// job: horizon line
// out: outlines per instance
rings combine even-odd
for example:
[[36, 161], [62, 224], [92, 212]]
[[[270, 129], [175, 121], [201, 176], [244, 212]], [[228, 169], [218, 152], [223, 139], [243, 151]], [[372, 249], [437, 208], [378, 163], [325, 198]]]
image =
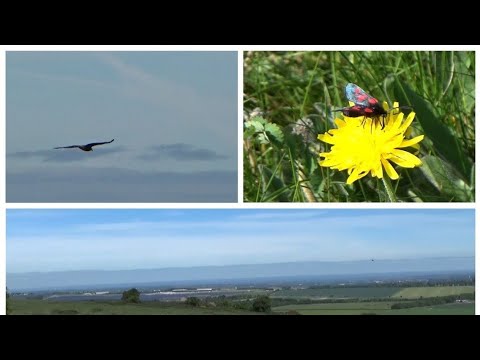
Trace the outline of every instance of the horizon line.
[[453, 255], [451, 256], [439, 256], [423, 257], [401, 258], [390, 258], [386, 259], [382, 258], [370, 258], [351, 260], [306, 260], [273, 262], [263, 263], [248, 263], [236, 264], [214, 265], [205, 265], [183, 266], [175, 266], [152, 268], [114, 269], [107, 270], [101, 269], [89, 269], [67, 270], [38, 271], [16, 272], [12, 272], [6, 271], [6, 274], [43, 274], [54, 273], [77, 272], [112, 272], [135, 271], [149, 271], [156, 270], [179, 269], [206, 268], [220, 268], [238, 266], [249, 266], [274, 265], [298, 263], [337, 263], [375, 261], [406, 261], [428, 259], [475, 258], [475, 255], [469, 255], [457, 256]]

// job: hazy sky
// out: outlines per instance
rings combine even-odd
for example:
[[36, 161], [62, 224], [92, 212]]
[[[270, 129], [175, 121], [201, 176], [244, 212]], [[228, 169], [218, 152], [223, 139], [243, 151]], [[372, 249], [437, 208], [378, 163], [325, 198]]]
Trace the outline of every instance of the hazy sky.
[[[7, 202], [237, 202], [237, 135], [238, 123], [237, 100], [237, 52], [6, 52]], [[93, 152], [84, 152], [78, 149], [53, 150], [54, 147], [110, 140], [115, 139], [112, 144], [95, 147]]]
[[213, 265], [253, 264], [299, 261], [323, 261], [380, 259], [406, 259], [427, 257], [474, 256], [474, 210], [452, 209], [399, 210], [335, 209], [330, 210], [206, 209], [127, 210], [123, 209], [106, 210], [32, 210], [8, 209], [7, 214], [7, 273], [39, 271], [140, 269]]

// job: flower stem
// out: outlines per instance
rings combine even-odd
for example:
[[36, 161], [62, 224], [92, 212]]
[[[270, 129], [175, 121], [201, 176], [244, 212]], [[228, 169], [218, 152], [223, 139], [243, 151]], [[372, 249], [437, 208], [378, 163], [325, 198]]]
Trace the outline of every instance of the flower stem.
[[396, 197], [392, 188], [392, 185], [388, 176], [383, 176], [382, 179], [382, 181], [384, 185], [386, 191], [390, 202], [398, 202], [397, 198]]

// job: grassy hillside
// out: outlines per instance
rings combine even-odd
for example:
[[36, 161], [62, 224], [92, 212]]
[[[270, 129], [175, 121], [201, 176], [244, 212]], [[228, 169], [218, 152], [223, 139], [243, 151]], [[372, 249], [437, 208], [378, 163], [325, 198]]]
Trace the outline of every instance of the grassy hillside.
[[414, 287], [404, 288], [394, 294], [393, 293], [393, 297], [400, 298], [420, 298], [443, 296], [456, 295], [464, 293], [474, 293], [474, 286], [440, 286], [438, 287]]
[[126, 304], [119, 302], [112, 302], [108, 303], [102, 302], [57, 302], [41, 300], [26, 300], [10, 299], [12, 311], [12, 315], [202, 315], [223, 314], [227, 315], [248, 314], [259, 314], [252, 312], [239, 310], [215, 308], [216, 307], [193, 307], [181, 304], [171, 304], [159, 302], [152, 302], [137, 304]]
[[283, 290], [275, 292], [271, 297], [284, 298], [359, 298], [383, 298], [392, 296], [398, 292], [399, 288], [393, 287], [347, 287], [345, 288], [337, 287], [335, 288], [307, 289], [291, 290]]
[[367, 302], [363, 303], [359, 302], [353, 303], [340, 303], [318, 304], [304, 304], [280, 306], [273, 308], [273, 312], [287, 312], [292, 310], [304, 315], [355, 315], [363, 313], [369, 313], [376, 312], [379, 310], [389, 310], [392, 303], [388, 302]]
[[[474, 286], [457, 286], [411, 287], [402, 288], [392, 287], [369, 287], [341, 287], [333, 288], [286, 290], [276, 291], [269, 296], [274, 299], [274, 305], [283, 305], [273, 307], [272, 312], [276, 314], [296, 313], [304, 315], [357, 315], [366, 314], [399, 315], [471, 315], [475, 314], [474, 293]], [[198, 307], [177, 302], [155, 301], [136, 304], [117, 301], [61, 301], [33, 299], [22, 299], [9, 297], [9, 302], [11, 314], [60, 315], [217, 315], [229, 315], [260, 314], [250, 311], [233, 308], [240, 304], [238, 299], [223, 299], [215, 306], [214, 302], [208, 302], [202, 301]], [[456, 303], [459, 294], [467, 299], [470, 303]], [[317, 302], [312, 304], [298, 304], [297, 302]]]
[[405, 298], [410, 299], [455, 295], [474, 292], [474, 286], [439, 286], [435, 287], [409, 287], [405, 288], [393, 287], [344, 287], [313, 289], [283, 290], [275, 292], [271, 297], [274, 298], [307, 298], [314, 299], [337, 298]]
[[391, 310], [390, 307], [393, 304], [389, 302], [377, 302], [357, 303], [343, 303], [321, 304], [295, 305], [282, 306], [273, 308], [273, 312], [284, 313], [290, 311], [296, 311], [302, 315], [356, 315], [367, 314], [390, 315], [475, 315], [475, 304], [452, 304], [424, 307], [419, 307], [407, 309]]

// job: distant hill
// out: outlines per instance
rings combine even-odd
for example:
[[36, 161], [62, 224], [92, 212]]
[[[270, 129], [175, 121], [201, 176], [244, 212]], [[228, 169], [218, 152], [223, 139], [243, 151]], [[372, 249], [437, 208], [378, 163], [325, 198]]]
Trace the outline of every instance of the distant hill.
[[358, 279], [363, 274], [367, 275], [393, 273], [405, 273], [474, 271], [474, 257], [446, 257], [442, 258], [435, 258], [384, 260], [370, 259], [362, 261], [318, 262], [298, 262], [217, 266], [147, 269], [109, 271], [93, 270], [50, 272], [7, 273], [7, 286], [10, 291], [43, 290], [55, 288], [94, 287], [100, 285], [104, 286], [108, 285], [153, 283], [215, 281], [276, 278], [323, 277], [329, 276], [336, 277], [343, 275], [351, 275]]

